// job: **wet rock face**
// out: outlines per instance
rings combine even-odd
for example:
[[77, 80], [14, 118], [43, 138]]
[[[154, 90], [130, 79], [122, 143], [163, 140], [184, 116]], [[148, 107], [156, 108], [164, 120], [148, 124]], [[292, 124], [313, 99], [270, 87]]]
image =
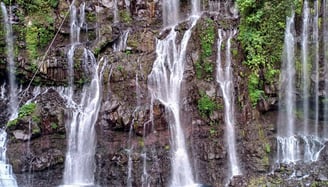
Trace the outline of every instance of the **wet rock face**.
[[[74, 70], [75, 92], [79, 93], [83, 84], [89, 84], [90, 74], [83, 64], [82, 58], [84, 46], [92, 51], [99, 62], [101, 58], [107, 59], [110, 68], [105, 70], [103, 81], [102, 102], [96, 127], [97, 135], [97, 145], [95, 159], [95, 182], [102, 186], [125, 186], [130, 183], [134, 186], [141, 186], [146, 183], [152, 186], [169, 186], [171, 170], [170, 133], [169, 122], [166, 118], [170, 113], [159, 101], [151, 101], [147, 79], [156, 58], [156, 40], [162, 40], [168, 35], [169, 30], [162, 31], [161, 7], [162, 1], [136, 0], [125, 1], [118, 0], [118, 22], [114, 22], [114, 1], [108, 0], [92, 1], [86, 1], [86, 24], [81, 28], [80, 41], [74, 56]], [[230, 186], [290, 185], [295, 186], [299, 184], [298, 179], [310, 174], [304, 181], [321, 181], [323, 185], [328, 177], [327, 170], [323, 161], [317, 162], [311, 170], [303, 163], [296, 167], [295, 180], [289, 182], [288, 177], [293, 173], [289, 166], [278, 166], [272, 175], [266, 176], [275, 160], [275, 131], [277, 103], [278, 96], [276, 86], [266, 84], [265, 92], [268, 97], [263, 100], [254, 109], [250, 104], [248, 96], [247, 70], [242, 63], [244, 54], [236, 37], [232, 39], [233, 70], [235, 90], [236, 141], [239, 158], [244, 176], [236, 176], [229, 182], [227, 177], [229, 169], [227, 145], [225, 141], [224, 102], [216, 80], [217, 29], [229, 30], [238, 26], [239, 19], [232, 17], [231, 9], [222, 9], [220, 14], [205, 13], [194, 28], [187, 48], [186, 63], [181, 95], [181, 117], [195, 180], [204, 186], [222, 186], [229, 183]], [[69, 111], [64, 101], [55, 89], [50, 88], [32, 100], [37, 104], [34, 112], [18, 120], [17, 124], [8, 128], [10, 138], [7, 154], [16, 174], [19, 185], [32, 184], [36, 186], [56, 186], [62, 184], [67, 135], [66, 128], [69, 124], [65, 124]], [[68, 76], [67, 53], [70, 47], [70, 27], [68, 16], [61, 28], [60, 25], [69, 7], [68, 1], [60, 0], [55, 12], [54, 27], [60, 31], [33, 82], [45, 86], [67, 85]], [[23, 52], [17, 57], [18, 73], [18, 80], [22, 82], [25, 89], [34, 74], [28, 55]], [[213, 38], [212, 45], [207, 49], [213, 52], [204, 56], [204, 48], [201, 41], [211, 32]], [[184, 21], [175, 28], [179, 36], [177, 42], [181, 41], [183, 35], [190, 25], [189, 21]], [[121, 35], [129, 29], [126, 47], [118, 51], [114, 50], [114, 46], [119, 44]], [[215, 106], [213, 111], [201, 108], [201, 100], [205, 95]], [[5, 77], [5, 66], [1, 63], [5, 58], [1, 52], [3, 44], [0, 39], [0, 78]], [[182, 17], [188, 14], [189, 1], [181, 1]], [[28, 92], [19, 96], [24, 103], [33, 97], [31, 87]], [[9, 115], [6, 110], [0, 110], [0, 123], [5, 124]], [[0, 99], [0, 108], [6, 108], [8, 99]], [[129, 155], [132, 168], [131, 177], [128, 182]], [[321, 160], [326, 160], [328, 153], [325, 148]], [[82, 1], [75, 1], [78, 8]], [[213, 33], [209, 30], [213, 26]], [[25, 45], [24, 41], [18, 41]]]

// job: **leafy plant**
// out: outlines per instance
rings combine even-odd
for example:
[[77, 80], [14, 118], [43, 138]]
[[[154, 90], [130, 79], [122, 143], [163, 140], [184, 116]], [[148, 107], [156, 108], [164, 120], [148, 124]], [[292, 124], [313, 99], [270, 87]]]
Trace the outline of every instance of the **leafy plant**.
[[22, 106], [19, 110], [18, 114], [18, 118], [22, 118], [26, 116], [30, 115], [34, 112], [36, 108], [36, 104], [34, 103], [28, 103], [30, 104], [26, 104]]
[[50, 127], [54, 130], [58, 128], [58, 126], [55, 122], [51, 122]]
[[203, 59], [207, 57], [210, 57], [212, 54], [213, 49], [212, 48], [215, 42], [215, 31], [214, 22], [213, 20], [208, 18], [205, 22], [204, 28], [207, 28], [200, 33], [201, 45], [202, 51], [201, 56]]
[[[283, 49], [285, 24], [287, 15], [289, 15], [292, 7], [296, 7], [297, 11], [300, 9], [300, 2], [296, 0], [292, 2], [288, 0], [268, 0], [260, 1], [254, 0], [237, 0], [238, 7], [240, 11], [241, 19], [239, 27], [239, 33], [238, 38], [246, 54], [244, 63], [252, 72], [249, 78], [249, 97], [254, 107], [258, 101], [260, 96], [265, 93], [262, 91], [264, 85], [273, 83], [278, 78], [281, 61], [281, 57]], [[259, 74], [262, 75], [260, 79]]]
[[257, 74], [253, 73], [249, 76], [248, 84], [249, 96], [251, 101], [253, 105], [254, 107], [260, 99], [264, 92], [263, 90], [259, 89], [259, 78]]
[[119, 12], [120, 16], [122, 22], [129, 23], [132, 21], [132, 18], [130, 14], [127, 10], [123, 10]]
[[215, 101], [212, 100], [206, 93], [202, 92], [201, 93], [201, 97], [198, 101], [198, 105], [197, 106], [200, 113], [203, 117], [208, 116], [213, 113], [213, 112], [216, 108], [216, 104]]

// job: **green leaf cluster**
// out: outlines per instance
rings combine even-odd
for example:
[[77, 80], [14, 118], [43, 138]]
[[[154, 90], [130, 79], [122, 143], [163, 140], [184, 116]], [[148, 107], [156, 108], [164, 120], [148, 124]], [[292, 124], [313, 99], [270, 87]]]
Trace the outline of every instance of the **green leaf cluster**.
[[26, 116], [30, 115], [35, 111], [36, 107], [36, 103], [28, 103], [30, 104], [26, 104], [22, 106], [19, 110], [18, 114], [18, 118], [22, 118]]
[[299, 1], [292, 2], [288, 0], [265, 0], [261, 1], [255, 0], [237, 0], [238, 7], [240, 11], [241, 18], [239, 28], [239, 34], [238, 38], [241, 43], [246, 55], [244, 63], [252, 72], [249, 78], [249, 92], [250, 98], [254, 106], [260, 98], [263, 93], [263, 85], [273, 83], [278, 77], [280, 71], [281, 57], [283, 49], [284, 38], [284, 34], [286, 18], [290, 13], [294, 3], [298, 4]]
[[206, 93], [202, 92], [200, 94], [201, 96], [199, 100], [198, 99], [198, 104], [197, 106], [200, 113], [203, 117], [211, 115], [213, 112], [217, 107], [216, 102], [209, 97]]

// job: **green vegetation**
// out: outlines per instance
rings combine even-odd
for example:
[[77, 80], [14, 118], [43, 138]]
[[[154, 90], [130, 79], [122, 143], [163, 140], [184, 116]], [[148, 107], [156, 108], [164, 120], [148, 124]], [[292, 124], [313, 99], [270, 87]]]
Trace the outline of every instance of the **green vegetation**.
[[195, 64], [196, 74], [196, 78], [200, 79], [204, 78], [210, 80], [212, 79], [212, 74], [214, 69], [213, 64], [210, 59], [210, 58], [213, 54], [213, 46], [215, 42], [215, 24], [213, 20], [208, 18], [204, 21], [205, 25], [202, 25], [200, 33], [201, 53], [199, 58]]
[[215, 28], [214, 24], [215, 24], [213, 20], [208, 18], [205, 20], [205, 24], [204, 26], [205, 30], [204, 30], [200, 33], [201, 45], [202, 50], [201, 57], [202, 58], [210, 57], [212, 54], [213, 50], [212, 48], [215, 42]]
[[264, 91], [263, 90], [259, 88], [260, 83], [260, 79], [259, 76], [255, 73], [251, 73], [249, 76], [248, 81], [249, 81], [248, 83], [249, 97], [253, 106], [255, 106], [261, 97], [264, 93]]
[[30, 104], [26, 104], [22, 106], [19, 110], [18, 114], [18, 118], [22, 118], [26, 116], [30, 115], [34, 112], [36, 108], [36, 104], [34, 103], [28, 103]]
[[311, 183], [311, 187], [315, 187], [328, 186], [328, 181], [314, 181]]
[[131, 23], [132, 22], [132, 18], [130, 14], [127, 10], [121, 10], [119, 13], [121, 21], [125, 23]]
[[[241, 19], [238, 38], [242, 45], [246, 55], [244, 63], [252, 72], [249, 76], [249, 87], [248, 85], [250, 99], [254, 107], [264, 93], [263, 90], [264, 85], [273, 83], [278, 76], [280, 71], [281, 57], [283, 49], [285, 24], [286, 18], [291, 12], [291, 7], [294, 6], [289, 0], [266, 0], [262, 1], [250, 0], [236, 0], [240, 11]], [[294, 4], [297, 9], [297, 12], [300, 7], [300, 1], [295, 0]]]
[[265, 143], [265, 150], [268, 154], [269, 153], [271, 152], [271, 148], [269, 143]]
[[206, 93], [202, 92], [200, 93], [201, 97], [198, 101], [198, 105], [197, 106], [200, 113], [203, 117], [211, 115], [213, 112], [217, 107], [215, 101], [212, 100]]
[[8, 121], [6, 127], [7, 125], [7, 128], [13, 127], [17, 125], [18, 119], [13, 119], [15, 120]]
[[17, 15], [21, 23], [13, 25], [14, 32], [17, 37], [17, 42], [25, 43], [27, 45], [15, 45], [16, 51], [20, 51], [22, 49], [26, 49], [30, 61], [33, 62], [39, 57], [40, 57], [46, 46], [49, 44], [55, 33], [55, 29], [54, 25], [55, 21], [54, 9], [58, 6], [59, 0], [35, 0], [31, 1], [19, 0], [15, 1], [7, 0], [3, 2], [7, 5], [14, 3], [18, 5], [17, 11], [15, 11], [15, 15]]
[[17, 125], [18, 121], [26, 116], [30, 116], [31, 114], [32, 116], [32, 121], [36, 123], [39, 123], [41, 120], [40, 116], [33, 115], [32, 114], [35, 112], [37, 105], [34, 103], [28, 103], [30, 104], [26, 104], [21, 107], [18, 112], [18, 117], [15, 119], [7, 122], [6, 126], [9, 128], [14, 126]]
[[58, 127], [57, 123], [53, 122], [52, 121], [50, 125], [51, 129], [56, 130]]

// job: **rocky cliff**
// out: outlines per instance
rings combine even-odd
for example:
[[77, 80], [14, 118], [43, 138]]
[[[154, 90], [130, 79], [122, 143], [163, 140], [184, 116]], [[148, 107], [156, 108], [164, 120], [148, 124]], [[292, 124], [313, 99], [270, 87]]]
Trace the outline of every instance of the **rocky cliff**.
[[[118, 0], [117, 9], [114, 1], [104, 0], [85, 1], [85, 13], [81, 9], [77, 9], [77, 15], [85, 14], [85, 19], [80, 26], [80, 41], [74, 56], [74, 73], [75, 99], [80, 100], [83, 85], [90, 83], [90, 73], [83, 59], [83, 48], [91, 49], [98, 62], [102, 60], [108, 61], [103, 76], [103, 84], [101, 108], [96, 125], [97, 138], [95, 175], [96, 183], [102, 186], [126, 186], [128, 182], [128, 165], [132, 163], [132, 171], [129, 180], [133, 186], [142, 186], [144, 180], [149, 181], [150, 186], [168, 186], [170, 179], [170, 129], [165, 117], [168, 113], [160, 102], [151, 100], [147, 81], [156, 57], [156, 42], [165, 38], [169, 31], [162, 26], [162, 1], [143, 0], [139, 1], [134, 0], [128, 1]], [[21, 107], [18, 118], [7, 123], [10, 114], [5, 110], [9, 97], [2, 97], [1, 102], [0, 121], [9, 133], [8, 157], [20, 185], [39, 186], [56, 186], [62, 184], [67, 138], [67, 127], [66, 120], [70, 112], [60, 91], [69, 84], [68, 50], [71, 46], [70, 33], [70, 5], [68, 1], [57, 0], [27, 2], [23, 1], [5, 1], [6, 5], [11, 8], [15, 42], [16, 77], [23, 90], [18, 95]], [[223, 97], [216, 81], [216, 66], [218, 29], [229, 30], [239, 27], [241, 17], [235, 17], [230, 8], [234, 2], [226, 1], [219, 3], [220, 8], [210, 12], [214, 1], [206, 1], [203, 5], [205, 10], [194, 28], [187, 48], [186, 61], [181, 98], [181, 110], [186, 141], [196, 181], [200, 183], [215, 186], [223, 186], [227, 184], [228, 158], [227, 147], [224, 136], [224, 106]], [[277, 103], [278, 94], [277, 87], [278, 78], [263, 86], [266, 97], [254, 105], [249, 96], [249, 76], [253, 71], [243, 63], [246, 58], [245, 50], [238, 39], [238, 32], [231, 42], [235, 106], [237, 150], [243, 174], [231, 180], [230, 186], [283, 186], [303, 184], [302, 180], [286, 180], [294, 172], [284, 165], [275, 166]], [[328, 170], [319, 162], [308, 171], [309, 175], [304, 181], [317, 185], [324, 184]], [[191, 6], [189, 1], [181, 0], [181, 21], [176, 28], [180, 40], [191, 23], [187, 19]], [[0, 25], [0, 81], [3, 85], [7, 81], [6, 58], [3, 25]], [[300, 177], [304, 174], [297, 171], [304, 171], [305, 165], [301, 165], [294, 175]], [[324, 148], [321, 161], [326, 159], [328, 150]], [[75, 6], [80, 7], [83, 1], [75, 0]], [[147, 175], [142, 171], [146, 162]], [[24, 104], [30, 99], [34, 104]], [[275, 169], [274, 175], [268, 175]], [[30, 108], [26, 113], [26, 107]]]

